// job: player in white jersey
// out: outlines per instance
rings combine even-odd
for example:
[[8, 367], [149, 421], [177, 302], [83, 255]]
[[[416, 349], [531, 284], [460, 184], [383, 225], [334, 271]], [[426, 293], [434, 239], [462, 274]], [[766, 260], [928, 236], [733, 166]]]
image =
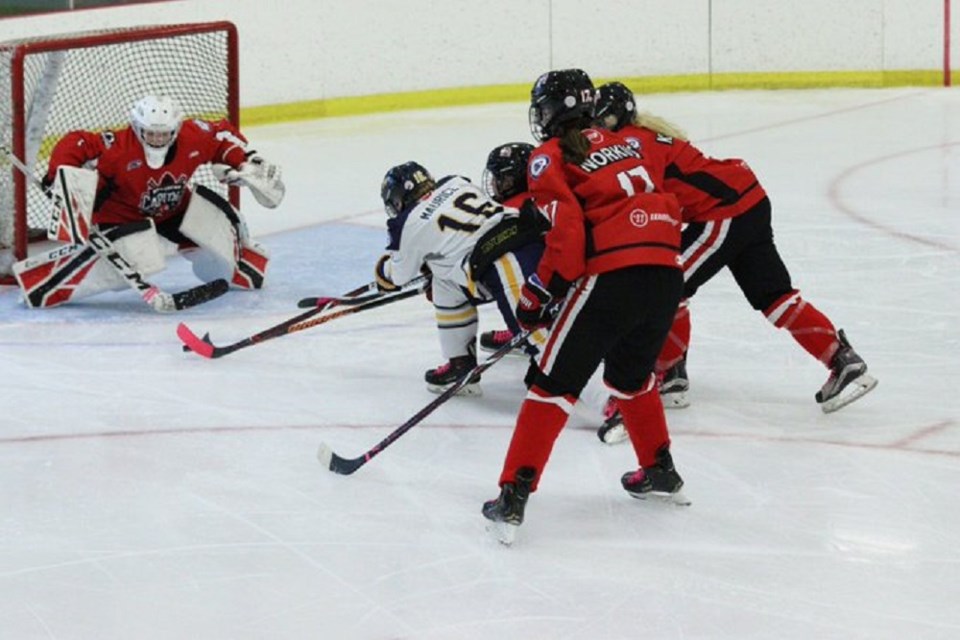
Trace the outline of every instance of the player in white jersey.
[[[387, 215], [389, 242], [386, 253], [378, 260], [375, 269], [377, 285], [384, 291], [393, 291], [426, 271], [432, 275], [430, 291], [435, 310], [442, 354], [448, 362], [426, 372], [425, 379], [431, 391], [440, 392], [475, 366], [478, 317], [476, 305], [496, 300], [511, 329], [520, 330], [513, 315], [525, 277], [535, 269], [543, 248], [535, 209], [522, 213], [492, 200], [463, 176], [449, 176], [437, 181], [420, 163], [408, 162], [390, 169], [384, 177], [381, 193]], [[459, 393], [476, 396], [480, 390], [477, 377]]]

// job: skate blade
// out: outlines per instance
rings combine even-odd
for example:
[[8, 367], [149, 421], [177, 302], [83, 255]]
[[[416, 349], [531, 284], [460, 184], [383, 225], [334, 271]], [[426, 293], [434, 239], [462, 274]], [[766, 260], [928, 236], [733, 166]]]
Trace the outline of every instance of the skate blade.
[[[482, 396], [482, 389], [478, 383], [471, 383], [458, 390], [454, 395], [463, 397]], [[440, 385], [428, 384], [427, 387], [430, 392], [438, 394], [444, 393], [451, 385]]]
[[682, 490], [672, 493], [651, 491], [646, 493], [638, 493], [628, 492], [630, 496], [642, 500], [650, 500], [678, 506], [690, 506], [693, 502], [686, 497]]
[[598, 431], [598, 435], [602, 442], [609, 445], [618, 444], [628, 439], [628, 435], [624, 425], [621, 423], [609, 428], [602, 426]]
[[488, 522], [486, 529], [501, 545], [509, 547], [515, 541], [519, 525], [502, 522]]
[[877, 379], [867, 374], [863, 374], [849, 383], [841, 392], [841, 394], [822, 403], [821, 408], [824, 413], [832, 413], [848, 405], [861, 398], [875, 388], [878, 383]]
[[690, 406], [689, 400], [685, 391], [673, 391], [675, 392], [661, 393], [661, 400], [665, 409], [682, 409]]

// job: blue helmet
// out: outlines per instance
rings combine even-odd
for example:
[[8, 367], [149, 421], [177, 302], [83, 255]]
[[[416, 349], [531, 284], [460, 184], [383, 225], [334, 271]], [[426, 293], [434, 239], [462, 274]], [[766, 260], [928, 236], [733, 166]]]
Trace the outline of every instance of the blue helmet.
[[393, 167], [385, 175], [381, 187], [381, 195], [388, 218], [395, 218], [405, 211], [412, 207], [414, 203], [436, 188], [436, 182], [427, 169], [415, 161], [410, 161]]

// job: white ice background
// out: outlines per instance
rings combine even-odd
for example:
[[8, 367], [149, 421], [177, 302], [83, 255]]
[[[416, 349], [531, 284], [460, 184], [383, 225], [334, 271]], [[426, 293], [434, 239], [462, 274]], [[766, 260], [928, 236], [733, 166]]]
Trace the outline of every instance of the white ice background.
[[[750, 307], [726, 272], [704, 287], [692, 302], [691, 408], [668, 413], [674, 457], [693, 505], [686, 509], [631, 499], [619, 486], [619, 475], [636, 465], [628, 445], [605, 446], [594, 436], [598, 416], [577, 416], [562, 434], [513, 548], [501, 547], [486, 534], [479, 506], [498, 492], [496, 482], [521, 398], [523, 362], [501, 361], [484, 376], [482, 398], [454, 398], [351, 477], [333, 475], [314, 458], [321, 441], [348, 458], [363, 453], [434, 398], [422, 383], [423, 371], [441, 362], [431, 307], [420, 297], [272, 340], [212, 361], [182, 352], [174, 328], [181, 321], [220, 344], [233, 342], [299, 313], [295, 302], [303, 296], [336, 295], [369, 281], [386, 239], [378, 185], [388, 167], [414, 158], [439, 175], [460, 172], [478, 181], [487, 152], [504, 141], [529, 141], [525, 103], [457, 108], [265, 126], [245, 131], [263, 155], [282, 164], [289, 192], [282, 207], [270, 212], [245, 199], [250, 227], [273, 254], [267, 289], [236, 293], [177, 315], [156, 315], [129, 290], [46, 311], [24, 309], [14, 288], [0, 286], [0, 638], [16, 640], [288, 639], [844, 639], [954, 639], [960, 637], [960, 222], [960, 92], [955, 89], [908, 89], [698, 93], [645, 96], [641, 106], [680, 123], [710, 155], [744, 157], [759, 174], [773, 201], [775, 237], [798, 289], [845, 331], [881, 383], [871, 395], [837, 413], [824, 416], [813, 399], [827, 371]], [[171, 291], [197, 284], [186, 260], [174, 257], [154, 281]], [[481, 309], [481, 330], [501, 327], [495, 307]]]

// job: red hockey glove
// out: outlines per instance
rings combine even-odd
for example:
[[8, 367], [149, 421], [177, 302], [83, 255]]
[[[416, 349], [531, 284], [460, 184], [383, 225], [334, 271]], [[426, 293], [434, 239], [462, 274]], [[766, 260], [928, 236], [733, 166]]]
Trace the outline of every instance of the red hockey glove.
[[521, 289], [520, 296], [515, 313], [518, 323], [524, 328], [532, 331], [551, 324], [554, 319], [549, 309], [552, 297], [540, 280], [537, 274], [532, 274], [527, 280]]

